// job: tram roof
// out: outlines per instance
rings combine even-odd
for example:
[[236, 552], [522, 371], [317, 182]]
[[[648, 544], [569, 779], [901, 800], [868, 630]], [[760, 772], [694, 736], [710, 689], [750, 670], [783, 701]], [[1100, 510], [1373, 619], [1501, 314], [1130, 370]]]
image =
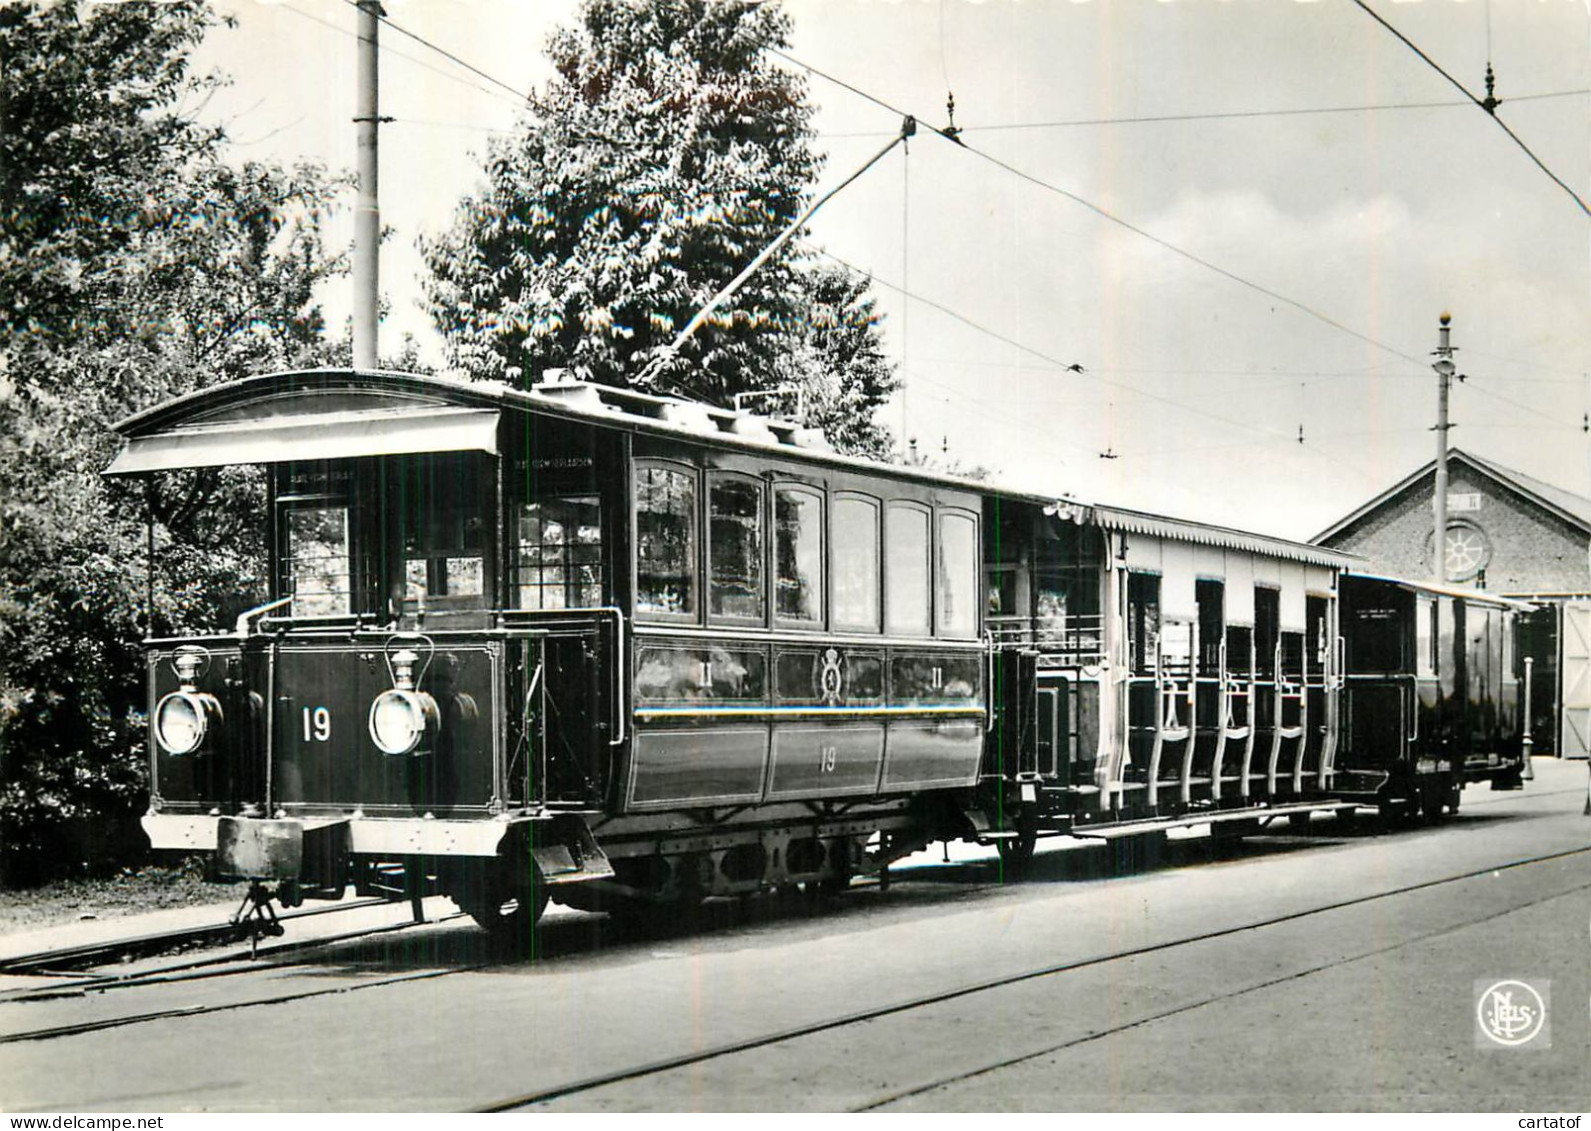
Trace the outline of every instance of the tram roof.
[[1103, 529], [1156, 536], [1166, 539], [1248, 552], [1260, 556], [1293, 560], [1326, 567], [1345, 569], [1364, 560], [1359, 556], [1318, 546], [1230, 528], [1152, 514], [1102, 504], [1089, 507], [1092, 521]]
[[[1325, 547], [1101, 504], [1089, 504], [925, 469], [889, 464], [834, 452], [819, 432], [788, 421], [615, 387], [576, 381], [548, 382], [520, 390], [499, 382], [371, 370], [321, 369], [263, 374], [192, 392], [135, 413], [113, 426], [128, 442], [104, 474], [116, 476], [192, 467], [469, 449], [496, 453], [496, 426], [502, 409], [536, 413], [590, 424], [871, 472], [1034, 504], [1056, 519], [1336, 568], [1347, 568], [1360, 558]], [[339, 405], [337, 393], [353, 398]]]
[[1536, 606], [1528, 601], [1491, 592], [1448, 583], [1440, 583], [1433, 580], [1420, 581], [1349, 570], [1347, 576], [1379, 582], [1396, 586], [1412, 592], [1453, 597], [1476, 603], [1493, 605], [1525, 612], [1533, 610]]

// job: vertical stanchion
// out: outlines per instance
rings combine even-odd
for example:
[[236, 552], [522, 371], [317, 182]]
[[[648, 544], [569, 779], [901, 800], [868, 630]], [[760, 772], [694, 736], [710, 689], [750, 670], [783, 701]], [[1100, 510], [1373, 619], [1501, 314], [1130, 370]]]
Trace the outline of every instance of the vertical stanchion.
[[353, 342], [353, 364], [356, 369], [375, 369], [378, 363], [380, 220], [378, 178], [378, 141], [380, 121], [378, 90], [378, 35], [382, 12], [379, 0], [358, 0], [357, 102], [356, 107], [357, 140], [356, 151], [357, 195], [355, 208]]
[[[1525, 657], [1524, 662], [1524, 692], [1522, 745], [1523, 757], [1523, 780], [1534, 781], [1532, 760], [1533, 752], [1532, 721], [1532, 682], [1533, 657]], [[1591, 815], [1590, 808], [1587, 815]]]

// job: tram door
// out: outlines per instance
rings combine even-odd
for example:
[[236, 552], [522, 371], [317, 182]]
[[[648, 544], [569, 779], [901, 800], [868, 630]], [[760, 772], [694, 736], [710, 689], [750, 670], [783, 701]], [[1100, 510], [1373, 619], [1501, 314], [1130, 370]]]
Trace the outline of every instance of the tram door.
[[[1037, 686], [1037, 655], [1028, 650], [1001, 650], [996, 657], [994, 697], [996, 704], [996, 725], [989, 738], [991, 745], [989, 764], [1004, 776], [1038, 774], [1044, 769], [1053, 774], [1053, 692], [1044, 695], [1046, 711], [1042, 714]], [[1050, 729], [1040, 737], [1041, 721]]]
[[519, 673], [523, 711], [519, 724], [533, 800], [602, 804], [606, 791], [606, 767], [613, 710], [609, 685], [620, 658], [612, 654], [612, 636], [585, 611], [608, 605], [602, 497], [594, 484], [582, 476], [575, 482], [561, 482], [546, 474], [539, 480], [536, 497], [518, 502], [513, 514], [514, 606], [546, 615], [524, 643]]
[[1591, 602], [1571, 602], [1563, 605], [1560, 634], [1561, 644], [1561, 697], [1560, 756], [1575, 758], [1591, 757]]
[[606, 800], [611, 733], [608, 722], [613, 710], [607, 690], [607, 676], [613, 671], [612, 636], [590, 623], [540, 629], [517, 643], [518, 654], [513, 665], [510, 701], [521, 705], [520, 714], [509, 726], [513, 745], [508, 767], [509, 800], [515, 804], [559, 802], [598, 806]]

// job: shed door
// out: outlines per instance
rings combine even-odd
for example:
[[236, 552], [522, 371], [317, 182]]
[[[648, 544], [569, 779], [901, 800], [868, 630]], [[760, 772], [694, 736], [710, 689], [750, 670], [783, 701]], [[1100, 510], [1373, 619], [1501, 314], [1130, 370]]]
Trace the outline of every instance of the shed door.
[[1591, 757], [1591, 602], [1574, 602], [1563, 605], [1561, 637], [1562, 645], [1561, 663], [1562, 695], [1561, 756], [1579, 758]]

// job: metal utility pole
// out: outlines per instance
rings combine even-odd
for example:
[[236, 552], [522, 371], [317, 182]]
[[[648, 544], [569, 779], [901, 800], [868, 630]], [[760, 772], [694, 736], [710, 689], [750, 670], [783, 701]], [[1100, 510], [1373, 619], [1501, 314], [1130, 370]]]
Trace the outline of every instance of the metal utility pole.
[[1446, 560], [1446, 540], [1448, 495], [1447, 434], [1449, 427], [1449, 400], [1451, 384], [1456, 368], [1452, 360], [1454, 349], [1450, 344], [1450, 329], [1451, 315], [1445, 312], [1439, 318], [1439, 344], [1435, 354], [1438, 360], [1432, 365], [1439, 379], [1437, 422], [1435, 429], [1437, 437], [1437, 451], [1435, 469], [1433, 557], [1435, 580], [1440, 583], [1447, 581]]
[[358, 48], [356, 121], [357, 129], [357, 196], [355, 218], [353, 277], [355, 291], [352, 328], [353, 362], [355, 369], [376, 369], [378, 354], [378, 319], [380, 222], [378, 188], [378, 132], [380, 123], [378, 93], [378, 32], [382, 10], [378, 0], [358, 0]]

